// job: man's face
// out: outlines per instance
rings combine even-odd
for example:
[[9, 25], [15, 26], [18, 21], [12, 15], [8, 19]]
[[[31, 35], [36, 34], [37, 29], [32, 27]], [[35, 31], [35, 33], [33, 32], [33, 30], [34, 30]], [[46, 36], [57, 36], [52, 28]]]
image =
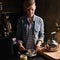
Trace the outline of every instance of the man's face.
[[33, 17], [35, 12], [36, 7], [35, 4], [33, 4], [27, 8], [27, 14], [29, 18]]

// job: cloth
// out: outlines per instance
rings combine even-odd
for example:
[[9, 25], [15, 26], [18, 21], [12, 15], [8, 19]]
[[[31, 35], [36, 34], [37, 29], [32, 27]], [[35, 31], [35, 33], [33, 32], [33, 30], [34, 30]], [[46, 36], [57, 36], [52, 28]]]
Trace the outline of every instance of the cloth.
[[29, 24], [28, 33], [28, 39], [26, 44], [26, 48], [27, 50], [30, 49], [34, 49], [34, 44], [32, 34], [33, 36], [32, 31], [32, 24]]
[[[32, 25], [32, 35], [34, 43], [35, 46], [37, 42], [39, 40], [41, 40], [43, 43], [44, 41], [44, 23], [42, 18], [36, 15], [34, 15]], [[28, 26], [29, 24], [27, 15], [25, 16], [23, 16], [18, 19], [17, 27], [16, 38], [18, 43], [19, 39], [21, 41], [23, 41], [24, 45], [25, 46], [26, 46], [26, 42], [28, 38]]]

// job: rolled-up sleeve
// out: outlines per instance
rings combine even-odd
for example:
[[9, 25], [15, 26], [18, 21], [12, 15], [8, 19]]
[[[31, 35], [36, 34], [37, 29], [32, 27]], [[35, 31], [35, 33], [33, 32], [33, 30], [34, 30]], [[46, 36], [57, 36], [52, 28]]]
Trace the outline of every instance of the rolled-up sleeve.
[[38, 17], [36, 17], [35, 23], [35, 27], [34, 36], [35, 36], [34, 40], [35, 44], [36, 44], [38, 40], [42, 41], [43, 44], [44, 40], [44, 23], [42, 18]]
[[44, 24], [43, 19], [41, 19], [40, 26], [40, 28], [38, 40], [42, 40], [40, 41], [44, 42]]

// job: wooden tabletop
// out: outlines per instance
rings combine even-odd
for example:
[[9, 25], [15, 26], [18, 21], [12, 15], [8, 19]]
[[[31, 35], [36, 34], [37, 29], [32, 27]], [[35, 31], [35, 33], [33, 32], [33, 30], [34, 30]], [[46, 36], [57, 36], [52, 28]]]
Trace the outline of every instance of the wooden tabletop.
[[57, 51], [53, 52], [43, 51], [45, 52], [41, 52], [39, 53], [48, 59], [51, 60], [60, 60], [60, 46], [59, 44], [59, 49]]

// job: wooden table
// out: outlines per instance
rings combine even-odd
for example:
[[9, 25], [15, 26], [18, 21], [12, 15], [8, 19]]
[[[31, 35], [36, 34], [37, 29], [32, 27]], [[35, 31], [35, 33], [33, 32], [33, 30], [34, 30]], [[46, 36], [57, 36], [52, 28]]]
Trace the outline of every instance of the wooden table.
[[60, 60], [60, 46], [59, 44], [59, 49], [55, 52], [47, 52], [49, 51], [40, 52], [41, 55], [45, 57], [49, 60]]

